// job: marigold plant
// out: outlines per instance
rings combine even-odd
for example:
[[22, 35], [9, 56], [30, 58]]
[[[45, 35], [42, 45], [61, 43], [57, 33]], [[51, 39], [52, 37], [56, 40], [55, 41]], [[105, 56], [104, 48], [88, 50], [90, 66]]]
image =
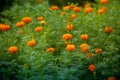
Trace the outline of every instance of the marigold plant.
[[103, 4], [107, 4], [108, 2], [108, 0], [100, 0], [100, 3]]
[[71, 42], [69, 41], [65, 41], [64, 44], [67, 45], [71, 44]]
[[116, 78], [114, 77], [109, 77], [108, 80], [116, 80]]
[[87, 53], [86, 56], [88, 58], [90, 58], [94, 56], [95, 55], [91, 53]]
[[74, 51], [76, 49], [75, 45], [71, 44], [68, 44], [66, 48], [68, 51]]
[[49, 48], [47, 48], [46, 52], [54, 52], [55, 50], [55, 48], [51, 47]]
[[94, 72], [96, 68], [97, 67], [93, 64], [92, 64], [88, 66], [89, 71]]
[[71, 17], [73, 19], [74, 19], [78, 16], [76, 14], [72, 14]]
[[44, 21], [43, 19], [40, 23], [40, 24], [45, 25], [46, 23], [45, 19]]
[[91, 7], [91, 5], [88, 1], [85, 5], [84, 3], [84, 8], [89, 7]]
[[66, 12], [63, 12], [61, 13], [63, 17], [64, 16], [66, 15]]
[[63, 8], [62, 9], [66, 11], [66, 10], [70, 10], [70, 6], [63, 6]]
[[14, 53], [18, 52], [18, 47], [16, 46], [12, 46], [8, 48], [8, 52], [10, 53]]
[[82, 52], [88, 52], [89, 46], [88, 44], [84, 43], [80, 45], [80, 48]]
[[64, 40], [71, 40], [72, 39], [72, 35], [70, 34], [64, 34], [63, 37]]
[[17, 27], [21, 27], [25, 25], [25, 23], [23, 22], [17, 22], [16, 25]]
[[49, 9], [52, 10], [58, 10], [59, 9], [58, 6], [53, 6]]
[[40, 21], [44, 20], [44, 17], [41, 16], [36, 18], [38, 19], [36, 20]]
[[27, 42], [27, 46], [35, 46], [36, 45], [36, 41], [34, 40], [29, 41]]
[[42, 27], [36, 27], [35, 30], [37, 32], [41, 32], [42, 31]]
[[104, 32], [108, 33], [112, 33], [113, 32], [113, 28], [111, 27], [105, 27], [104, 30]]
[[95, 50], [95, 53], [101, 53], [102, 51], [103, 50], [99, 48]]
[[104, 6], [103, 8], [102, 8], [98, 10], [98, 14], [102, 14], [105, 13], [106, 9]]
[[87, 40], [89, 38], [88, 34], [82, 34], [80, 37], [81, 40]]
[[10, 25], [6, 24], [0, 24], [0, 31], [6, 31], [10, 29]]
[[26, 17], [22, 18], [22, 21], [26, 23], [28, 23], [32, 22], [32, 21], [31, 17]]
[[82, 7], [74, 7], [73, 10], [75, 12], [80, 12], [81, 8]]
[[73, 29], [74, 27], [74, 25], [72, 24], [68, 24], [67, 23], [66, 28], [68, 31]]
[[94, 10], [93, 9], [92, 7], [89, 7], [85, 8], [84, 12], [86, 13], [90, 13]]

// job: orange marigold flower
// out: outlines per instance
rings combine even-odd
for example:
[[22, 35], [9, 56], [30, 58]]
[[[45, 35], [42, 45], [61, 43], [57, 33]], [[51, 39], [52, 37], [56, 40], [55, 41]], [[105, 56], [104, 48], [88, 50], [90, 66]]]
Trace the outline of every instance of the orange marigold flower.
[[72, 24], [67, 24], [66, 27], [67, 30], [72, 30], [74, 27], [74, 25]]
[[73, 10], [75, 12], [80, 12], [81, 8], [79, 7], [74, 7]]
[[66, 15], [66, 12], [63, 12], [61, 13], [63, 17], [64, 16]]
[[99, 9], [98, 12], [98, 14], [103, 14], [105, 11], [103, 9]]
[[100, 8], [106, 11], [106, 7], [105, 7]]
[[103, 4], [107, 4], [108, 2], [108, 0], [100, 0], [100, 3]]
[[0, 24], [0, 31], [6, 31], [10, 29], [10, 26], [7, 24]]
[[113, 32], [113, 28], [111, 27], [105, 27], [104, 30], [104, 32], [108, 33], [112, 33]]
[[67, 41], [65, 41], [66, 46], [67, 45], [71, 44], [71, 42]]
[[85, 43], [83, 44], [81, 44], [80, 47], [81, 51], [84, 52], [88, 52], [89, 45]]
[[70, 6], [65, 6], [64, 5], [63, 10], [70, 10]]
[[84, 4], [85, 9], [87, 7], [91, 7], [91, 5], [88, 1], [86, 4]]
[[23, 22], [17, 22], [16, 25], [17, 27], [21, 27], [24, 26], [25, 23]]
[[42, 31], [42, 27], [36, 27], [35, 30], [37, 32], [41, 32]]
[[58, 6], [53, 6], [52, 5], [51, 10], [58, 10], [59, 9]]
[[51, 47], [49, 49], [48, 47], [46, 51], [49, 52], [54, 52], [55, 50], [55, 48]]
[[44, 17], [40, 16], [42, 17], [37, 17], [38, 22], [39, 21], [44, 20]]
[[64, 34], [63, 37], [64, 40], [68, 40], [72, 39], [72, 35], [70, 34]]
[[29, 17], [26, 17], [22, 18], [22, 21], [26, 23], [28, 23], [32, 22], [32, 19]]
[[35, 46], [36, 45], [36, 41], [34, 40], [29, 41], [27, 42], [27, 46]]
[[75, 45], [71, 44], [68, 44], [66, 48], [68, 51], [74, 51], [76, 49]]
[[14, 53], [18, 52], [18, 47], [16, 46], [12, 46], [8, 48], [8, 52], [10, 53]]
[[116, 80], [116, 78], [114, 77], [109, 77], [108, 80]]
[[10, 29], [10, 25], [6, 24], [5, 25], [5, 29], [8, 30]]
[[76, 14], [72, 14], [71, 17], [73, 19], [75, 19], [77, 17]]
[[105, 13], [106, 9], [104, 6], [103, 8], [102, 8], [98, 10], [98, 14], [102, 14]]
[[69, 5], [70, 9], [72, 9], [77, 6], [72, 3]]
[[81, 40], [87, 40], [89, 36], [87, 35], [89, 34], [84, 34], [80, 36]]
[[86, 56], [88, 58], [90, 58], [94, 56], [93, 54], [89, 53], [87, 53]]
[[100, 49], [96, 49], [95, 52], [96, 53], [101, 53], [102, 51], [102, 49], [98, 48]]
[[94, 72], [96, 68], [94, 64], [90, 64], [92, 65], [89, 65], [88, 69], [92, 72]]
[[89, 7], [85, 8], [84, 12], [87, 13], [89, 13], [93, 11], [93, 8]]

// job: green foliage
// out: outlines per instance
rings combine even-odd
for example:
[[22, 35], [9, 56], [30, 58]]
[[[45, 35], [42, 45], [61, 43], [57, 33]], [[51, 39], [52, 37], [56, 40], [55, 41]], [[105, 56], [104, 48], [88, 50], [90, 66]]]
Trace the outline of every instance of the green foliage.
[[55, 5], [61, 6], [68, 5], [70, 3], [78, 4], [83, 6], [87, 1], [95, 3], [95, 0], [48, 0], [50, 4]]

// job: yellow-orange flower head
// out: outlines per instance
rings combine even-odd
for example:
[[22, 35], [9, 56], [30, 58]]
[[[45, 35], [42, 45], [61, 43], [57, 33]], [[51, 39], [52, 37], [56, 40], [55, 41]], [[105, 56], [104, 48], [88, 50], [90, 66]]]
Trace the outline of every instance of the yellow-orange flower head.
[[81, 8], [79, 7], [74, 7], [73, 10], [75, 12], [80, 12]]
[[25, 23], [23, 22], [17, 22], [16, 25], [17, 27], [21, 27], [24, 26]]
[[82, 34], [80, 37], [81, 40], [87, 40], [89, 38], [88, 34]]
[[74, 27], [74, 25], [72, 24], [68, 24], [67, 23], [66, 28], [68, 31], [73, 29]]
[[81, 51], [84, 52], [88, 52], [89, 46], [88, 44], [84, 43], [85, 44], [81, 44], [80, 47]]
[[51, 47], [49, 49], [48, 47], [46, 51], [49, 52], [54, 52], [55, 50], [55, 48]]
[[102, 51], [103, 50], [99, 48], [95, 50], [95, 53], [101, 53]]
[[63, 37], [64, 40], [71, 40], [72, 39], [72, 35], [70, 34], [64, 34]]
[[29, 41], [27, 42], [27, 46], [35, 46], [36, 45], [36, 41], [34, 40]]
[[94, 9], [90, 7], [86, 7], [88, 8], [85, 8], [84, 12], [87, 13], [91, 13], [93, 10]]
[[42, 31], [42, 27], [36, 27], [35, 30], [37, 32], [41, 32]]
[[8, 52], [10, 53], [14, 53], [18, 52], [18, 47], [16, 46], [12, 46], [8, 48]]
[[32, 22], [32, 19], [29, 17], [26, 17], [22, 18], [22, 21], [26, 23], [28, 23]]
[[107, 4], [108, 2], [108, 0], [100, 0], [100, 3], [103, 4]]
[[66, 48], [68, 51], [74, 51], [76, 49], [75, 45], [71, 44], [68, 44]]
[[88, 69], [92, 72], [94, 72], [96, 68], [94, 64], [90, 64], [92, 65], [89, 65]]
[[44, 17], [41, 16], [36, 18], [38, 19], [36, 20], [40, 21], [44, 20]]
[[113, 28], [111, 27], [105, 27], [104, 30], [104, 32], [108, 33], [112, 33], [113, 32]]

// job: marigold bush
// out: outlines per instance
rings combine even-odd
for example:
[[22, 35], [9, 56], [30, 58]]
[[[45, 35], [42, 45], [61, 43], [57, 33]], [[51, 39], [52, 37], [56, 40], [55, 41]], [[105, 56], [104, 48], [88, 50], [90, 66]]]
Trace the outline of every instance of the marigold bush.
[[[119, 78], [120, 65], [119, 61], [120, 57], [119, 51], [120, 53], [120, 40], [119, 42], [120, 36], [120, 25], [119, 10], [120, 4], [119, 6], [119, 1], [115, 0], [110, 0], [101, 4], [101, 0], [96, 0], [96, 4], [88, 2], [84, 2], [85, 6], [79, 6], [78, 4], [70, 3], [64, 6], [60, 7], [53, 5], [49, 5], [47, 0], [45, 0], [39, 3], [38, 0], [33, 0], [37, 2], [33, 4], [29, 3], [30, 0], [26, 3], [26, 1], [20, 0], [23, 3], [20, 5], [15, 2], [12, 8], [10, 8], [1, 13], [0, 21], [0, 79], [3, 80], [35, 80], [33, 79], [40, 80], [118, 80]], [[16, 46], [10, 46], [14, 44]], [[60, 0], [63, 1], [65, 0]]]

